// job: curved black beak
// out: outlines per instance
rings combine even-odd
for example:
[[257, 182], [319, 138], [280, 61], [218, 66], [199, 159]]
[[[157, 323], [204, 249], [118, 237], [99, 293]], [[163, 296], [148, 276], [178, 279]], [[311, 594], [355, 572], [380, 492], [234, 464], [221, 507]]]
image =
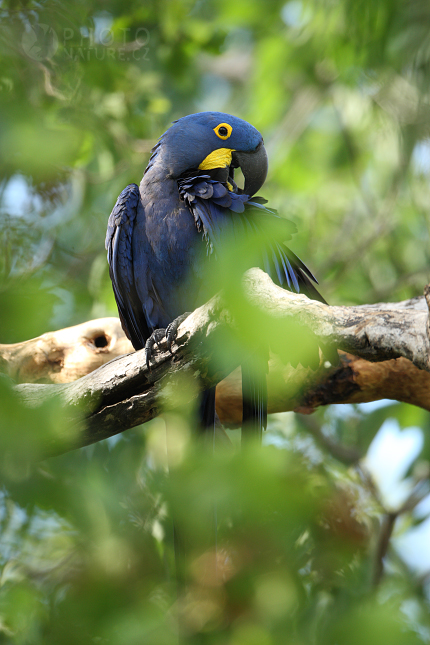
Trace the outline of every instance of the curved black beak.
[[232, 168], [240, 167], [245, 179], [243, 193], [249, 196], [255, 195], [262, 186], [266, 178], [268, 169], [268, 163], [267, 154], [262, 140], [255, 150], [251, 152], [246, 152], [234, 151], [232, 154]]

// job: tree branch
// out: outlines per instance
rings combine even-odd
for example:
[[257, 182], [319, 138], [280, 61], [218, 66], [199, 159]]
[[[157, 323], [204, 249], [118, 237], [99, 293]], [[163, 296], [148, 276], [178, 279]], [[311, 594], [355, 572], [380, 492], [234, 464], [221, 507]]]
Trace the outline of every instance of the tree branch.
[[[216, 359], [217, 347], [221, 347], [227, 333], [240, 333], [239, 323], [234, 319], [219, 295], [194, 312], [181, 324], [172, 357], [163, 343], [150, 371], [146, 367], [142, 351], [119, 357], [91, 372], [96, 365], [130, 349], [130, 345], [121, 332], [117, 319], [102, 319], [11, 346], [0, 346], [0, 367], [13, 377], [28, 380], [45, 380], [55, 384], [28, 384], [17, 386], [25, 402], [34, 406], [51, 397], [61, 396], [77, 431], [73, 448], [92, 443], [142, 423], [160, 414], [164, 407], [196, 398], [199, 389], [217, 384], [217, 410], [223, 424], [233, 427], [241, 423], [241, 394], [240, 371], [235, 369], [240, 361], [234, 354], [222, 366]], [[428, 326], [428, 310], [425, 297], [399, 303], [354, 307], [331, 307], [279, 288], [260, 269], [252, 269], [244, 275], [244, 291], [247, 305], [255, 316], [262, 315], [275, 326], [276, 338], [280, 337], [291, 321], [313, 334], [322, 347], [335, 346], [343, 351], [338, 366], [322, 361], [318, 370], [283, 364], [277, 355], [271, 355], [269, 378], [269, 412], [292, 410], [308, 413], [320, 405], [392, 398], [430, 409], [430, 376]]]
[[37, 338], [14, 344], [0, 344], [0, 371], [6, 374], [16, 381], [23, 382], [67, 383], [75, 380], [91, 372], [116, 357], [133, 351], [133, 347], [125, 335], [118, 318], [102, 318], [64, 329], [53, 332], [48, 332]]

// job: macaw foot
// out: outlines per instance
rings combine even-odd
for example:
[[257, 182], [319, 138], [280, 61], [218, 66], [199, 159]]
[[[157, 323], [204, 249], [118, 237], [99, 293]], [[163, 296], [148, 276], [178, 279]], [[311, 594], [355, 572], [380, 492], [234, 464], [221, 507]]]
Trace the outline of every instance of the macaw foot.
[[179, 326], [190, 314], [190, 312], [186, 312], [179, 316], [172, 321], [167, 327], [165, 331], [165, 335], [170, 353], [173, 353], [171, 348], [173, 343], [176, 339]]
[[150, 337], [147, 340], [145, 344], [145, 359], [147, 368], [150, 370], [150, 361], [154, 354], [155, 353], [154, 348], [156, 344], [158, 349], [160, 343], [166, 334], [166, 329], [162, 328], [154, 330]]
[[169, 351], [172, 353], [172, 345], [176, 338], [178, 329], [180, 325], [190, 314], [190, 312], [186, 312], [172, 321], [167, 327], [166, 329], [162, 328], [156, 329], [147, 340], [145, 344], [145, 359], [148, 370], [150, 368], [150, 361], [155, 352], [154, 347], [158, 348], [162, 340], [166, 338]]

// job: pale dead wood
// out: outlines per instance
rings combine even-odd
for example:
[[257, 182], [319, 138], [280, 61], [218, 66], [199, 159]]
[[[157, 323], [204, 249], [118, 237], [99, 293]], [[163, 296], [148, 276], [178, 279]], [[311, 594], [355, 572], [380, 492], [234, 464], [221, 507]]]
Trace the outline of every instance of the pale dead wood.
[[274, 284], [267, 275], [257, 268], [246, 272], [244, 279], [246, 291], [249, 301], [255, 308], [274, 318], [292, 319], [313, 332], [321, 343], [333, 346], [371, 361], [380, 361], [403, 357], [412, 361], [416, 367], [430, 371], [430, 345], [427, 331], [428, 319], [428, 309], [426, 304], [410, 308], [410, 300], [398, 306], [394, 303], [380, 308], [376, 306], [340, 307], [332, 307], [282, 289]]
[[14, 344], [0, 344], [0, 370], [15, 380], [21, 382], [56, 383], [65, 383], [73, 381], [93, 371], [102, 365], [116, 357], [133, 351], [133, 347], [126, 337], [121, 327], [119, 319], [111, 317], [94, 320], [68, 328], [46, 333], [37, 338]]
[[[79, 446], [94, 442], [142, 423], [158, 415], [165, 406], [193, 399], [199, 390], [217, 383], [217, 410], [222, 422], [233, 427], [241, 423], [241, 395], [240, 372], [235, 370], [238, 360], [232, 357], [230, 364], [215, 367], [214, 356], [217, 339], [228, 330], [240, 331], [218, 296], [189, 316], [180, 327], [173, 359], [163, 346], [150, 372], [146, 368], [142, 351], [122, 356], [71, 383], [65, 382], [111, 358], [113, 352], [131, 348], [120, 331], [117, 319], [103, 319], [43, 336], [17, 345], [0, 347], [1, 364], [7, 368], [9, 374], [34, 380], [49, 380], [63, 385], [19, 385], [23, 399], [30, 405], [39, 405], [46, 397], [61, 396], [68, 407], [72, 421], [82, 415], [84, 419], [74, 443]], [[247, 304], [256, 315], [262, 314], [279, 327], [279, 335], [291, 319], [312, 332], [322, 346], [333, 344], [345, 351], [336, 367], [322, 363], [317, 371], [298, 365], [296, 369], [282, 363], [278, 356], [272, 355], [269, 376], [269, 412], [292, 410], [309, 413], [318, 406], [333, 403], [361, 402], [387, 398], [406, 401], [430, 410], [429, 340], [427, 334], [428, 309], [424, 297], [400, 303], [355, 307], [331, 307], [280, 289], [260, 270], [252, 269], [244, 277], [244, 288]], [[63, 358], [63, 369], [52, 370], [51, 352], [39, 351], [41, 339], [48, 338], [52, 348], [54, 335], [58, 342], [54, 355], [59, 351]], [[97, 333], [115, 340], [102, 352], [94, 350], [94, 336], [89, 337], [86, 324]], [[30, 345], [37, 350], [38, 361], [29, 361]], [[77, 338], [79, 350], [73, 350], [70, 338]], [[194, 387], [183, 387], [184, 382], [194, 383]], [[67, 351], [60, 351], [60, 339]], [[276, 342], [272, 341], [272, 349], [276, 352]], [[45, 366], [41, 358], [47, 356]]]

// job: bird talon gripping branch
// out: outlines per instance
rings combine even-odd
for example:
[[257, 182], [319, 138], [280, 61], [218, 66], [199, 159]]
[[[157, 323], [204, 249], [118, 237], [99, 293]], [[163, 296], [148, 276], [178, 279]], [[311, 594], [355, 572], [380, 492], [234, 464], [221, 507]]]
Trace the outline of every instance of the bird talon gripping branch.
[[172, 343], [176, 340], [177, 336], [178, 329], [180, 325], [190, 314], [190, 312], [186, 312], [179, 316], [174, 320], [167, 326], [165, 335], [170, 353], [172, 353]]
[[166, 330], [162, 328], [154, 330], [150, 337], [147, 340], [145, 344], [145, 359], [147, 367], [150, 371], [150, 361], [154, 354], [154, 346], [156, 345], [159, 350], [160, 343], [166, 334]]

